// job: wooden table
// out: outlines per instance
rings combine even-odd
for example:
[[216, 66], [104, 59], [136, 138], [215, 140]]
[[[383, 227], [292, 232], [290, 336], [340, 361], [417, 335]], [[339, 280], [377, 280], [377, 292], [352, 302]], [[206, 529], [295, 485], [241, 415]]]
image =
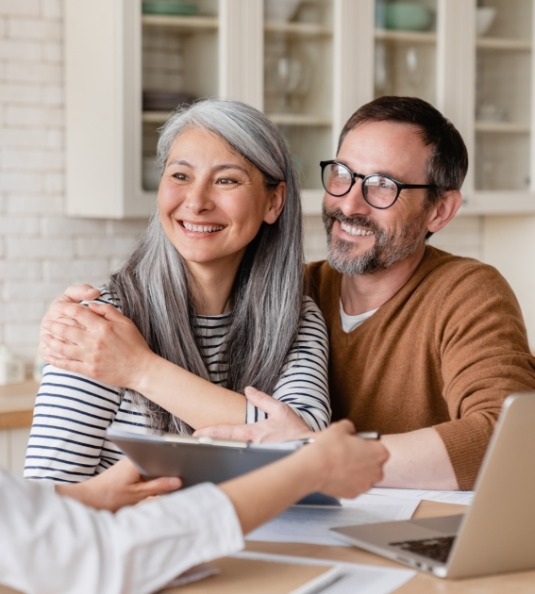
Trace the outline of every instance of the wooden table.
[[31, 426], [35, 397], [38, 389], [38, 385], [34, 380], [29, 380], [21, 383], [4, 385], [0, 386], [0, 430], [7, 429], [12, 429]]
[[[447, 580], [420, 573], [395, 592], [398, 594], [535, 594], [535, 569], [534, 571], [513, 573], [477, 578], [458, 580]], [[288, 591], [273, 572], [263, 571], [257, 567], [255, 572], [247, 571], [247, 564], [252, 562], [245, 560], [229, 563], [228, 557], [215, 562], [222, 570], [220, 574], [190, 585], [163, 590], [167, 594], [237, 594], [253, 592], [257, 594], [282, 594]], [[406, 568], [407, 567], [352, 547], [340, 547], [321, 545], [286, 543], [271, 543], [251, 542], [247, 544], [246, 550], [273, 554], [294, 555], [388, 567]], [[427, 517], [463, 512], [464, 506], [436, 502], [422, 501], [415, 513], [414, 517]]]

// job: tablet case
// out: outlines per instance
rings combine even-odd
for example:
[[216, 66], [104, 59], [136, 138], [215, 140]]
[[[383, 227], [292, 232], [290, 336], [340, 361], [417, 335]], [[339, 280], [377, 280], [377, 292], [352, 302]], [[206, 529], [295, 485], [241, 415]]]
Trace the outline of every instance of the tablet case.
[[[245, 442], [226, 440], [213, 440], [209, 438], [197, 438], [172, 434], [140, 434], [124, 431], [110, 427], [107, 431], [107, 438], [117, 445], [126, 456], [130, 458], [142, 475], [147, 478], [154, 478], [162, 476], [181, 476], [184, 488], [203, 482], [220, 483], [281, 459], [300, 447], [300, 442], [289, 442], [285, 444], [254, 444]], [[310, 505], [341, 505], [336, 498], [320, 493], [313, 493], [298, 503]]]

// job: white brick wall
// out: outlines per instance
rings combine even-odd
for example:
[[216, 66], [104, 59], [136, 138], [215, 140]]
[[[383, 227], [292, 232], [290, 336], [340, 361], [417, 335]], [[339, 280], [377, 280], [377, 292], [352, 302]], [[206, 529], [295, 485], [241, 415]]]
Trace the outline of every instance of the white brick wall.
[[126, 255], [144, 227], [143, 222], [122, 222], [70, 219], [63, 216], [64, 204], [64, 159], [62, 41], [62, 24], [63, 0], [0, 0], [0, 343], [5, 343], [17, 354], [25, 358], [30, 369], [36, 353], [39, 322], [49, 302], [69, 284], [75, 282], [101, 283]]
[[[0, 0], [0, 343], [5, 343], [31, 367], [37, 346], [39, 322], [49, 302], [69, 284], [75, 282], [101, 283], [126, 255], [144, 227], [141, 221], [109, 221], [69, 219], [63, 216], [64, 198], [62, 27], [63, 0]], [[480, 219], [465, 218], [453, 223], [434, 243], [445, 243], [447, 249], [478, 256], [480, 251]], [[306, 250], [308, 259], [322, 258], [324, 253], [324, 235], [320, 217], [311, 217], [306, 223]]]

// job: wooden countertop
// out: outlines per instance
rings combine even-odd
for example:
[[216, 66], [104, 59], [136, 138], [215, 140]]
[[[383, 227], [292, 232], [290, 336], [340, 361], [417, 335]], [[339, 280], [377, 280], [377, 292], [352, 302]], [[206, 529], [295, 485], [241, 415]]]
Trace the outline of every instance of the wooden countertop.
[[31, 379], [21, 383], [2, 385], [0, 387], [0, 430], [27, 427], [31, 427], [35, 397], [39, 385]]

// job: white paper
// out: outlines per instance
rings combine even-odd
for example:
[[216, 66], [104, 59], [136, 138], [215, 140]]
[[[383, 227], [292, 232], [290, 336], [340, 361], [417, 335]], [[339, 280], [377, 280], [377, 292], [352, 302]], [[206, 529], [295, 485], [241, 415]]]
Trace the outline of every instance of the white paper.
[[344, 562], [337, 562], [330, 559], [321, 559], [288, 555], [278, 555], [262, 553], [251, 551], [244, 551], [233, 556], [240, 558], [289, 563], [299, 563], [309, 565], [329, 565], [340, 568], [343, 573], [342, 577], [321, 590], [321, 594], [346, 594], [356, 592], [360, 594], [389, 594], [402, 586], [416, 575], [415, 571], [408, 569], [400, 569]]
[[247, 540], [256, 541], [279, 542], [292, 542], [312, 544], [344, 546], [352, 546], [331, 532], [329, 528], [336, 527], [385, 521], [410, 519], [420, 501], [405, 498], [401, 499], [365, 494], [353, 500], [341, 500], [342, 506], [314, 506], [296, 505], [248, 535]]
[[392, 497], [399, 499], [414, 499], [418, 501], [425, 500], [468, 505], [472, 502], [474, 491], [451, 491], [431, 490], [409, 489], [379, 488], [372, 488], [368, 494]]

